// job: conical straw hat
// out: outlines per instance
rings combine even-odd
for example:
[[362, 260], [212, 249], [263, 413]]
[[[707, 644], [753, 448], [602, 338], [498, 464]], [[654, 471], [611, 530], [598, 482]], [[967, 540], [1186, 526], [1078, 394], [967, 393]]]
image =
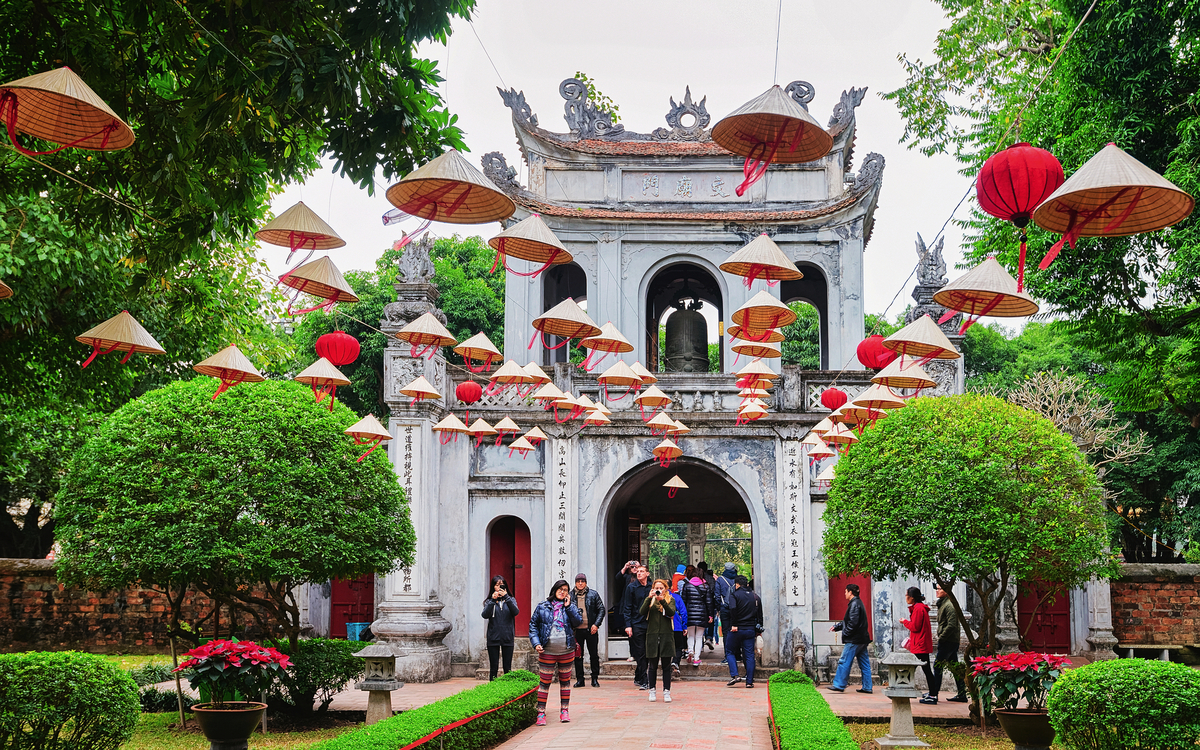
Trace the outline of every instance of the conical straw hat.
[[922, 388], [933, 387], [938, 384], [919, 365], [911, 364], [902, 367], [901, 363], [903, 358], [894, 361], [872, 378], [872, 382], [890, 388]]
[[133, 131], [82, 79], [66, 66], [17, 80], [0, 86], [0, 92], [9, 92], [16, 96], [16, 131], [62, 145], [72, 144], [75, 148], [93, 150], [119, 150], [131, 146], [135, 139]]
[[632, 371], [640, 377], [643, 385], [650, 385], [657, 382], [657, 378], [646, 368], [640, 363], [640, 362], [636, 362], [630, 366]]
[[543, 385], [551, 382], [551, 378], [535, 363], [531, 362], [521, 368], [534, 380], [530, 381], [537, 385]]
[[436, 432], [444, 432], [467, 433], [468, 429], [466, 425], [453, 414], [449, 414], [430, 429]]
[[346, 242], [325, 222], [301, 201], [292, 206], [255, 233], [255, 237], [264, 242], [285, 247], [299, 247], [302, 241], [304, 247], [320, 250], [334, 249], [345, 246]]
[[956, 359], [961, 356], [942, 330], [929, 315], [924, 315], [882, 341], [884, 347], [908, 356], [922, 359], [926, 358], [937, 359]]
[[517, 432], [520, 428], [511, 418], [505, 417], [495, 424], [495, 429], [499, 432]]
[[403, 178], [400, 182], [388, 188], [386, 195], [388, 201], [405, 213], [425, 219], [457, 224], [481, 224], [506, 219], [514, 213], [516, 205], [487, 178], [470, 164], [455, 150], [451, 149]]
[[823, 437], [824, 442], [828, 444], [846, 444], [856, 442], [858, 438], [852, 431], [843, 424], [837, 424], [835, 428], [825, 435]]
[[947, 308], [973, 316], [1012, 317], [1022, 317], [1035, 314], [1040, 307], [1029, 295], [1017, 291], [1017, 282], [998, 262], [993, 256], [988, 256], [985, 260], [962, 276], [943, 287], [933, 295], [933, 301]]
[[742, 398], [757, 398], [761, 399], [769, 396], [769, 392], [765, 389], [753, 388], [744, 388], [739, 391], [738, 396]]
[[756, 358], [736, 373], [739, 378], [749, 375], [754, 375], [758, 377], [773, 380], [779, 378], [780, 374], [773, 371], [767, 364]]
[[857, 406], [863, 406], [874, 409], [891, 409], [905, 407], [905, 401], [896, 396], [887, 388], [881, 385], [873, 384], [866, 392], [851, 400], [851, 404]]
[[513, 360], [508, 360], [490, 376], [490, 381], [506, 384], [526, 384], [534, 382], [534, 378]]
[[690, 433], [692, 430], [679, 420], [674, 420], [674, 429], [668, 430], [668, 434], [679, 435], [684, 435]]
[[846, 404], [831, 412], [828, 418], [831, 423], [835, 425], [842, 424], [850, 419], [844, 416], [844, 412], [848, 404]]
[[358, 298], [328, 256], [327, 255], [298, 267], [281, 278], [279, 283], [314, 296], [339, 302], [357, 302]]
[[670, 403], [672, 398], [656, 387], [652, 385], [635, 397], [634, 402], [642, 406], [651, 407], [665, 406]]
[[741, 407], [738, 411], [739, 417], [743, 417], [752, 419], [756, 419], [768, 413], [765, 407], [760, 403], [755, 400]]
[[419, 376], [399, 391], [401, 394], [418, 399], [440, 399], [441, 395], [423, 376]]
[[355, 437], [364, 438], [378, 438], [384, 441], [392, 439], [392, 437], [388, 430], [373, 415], [369, 414], [344, 431], [345, 434]]
[[127, 352], [153, 354], [165, 354], [165, 350], [126, 310], [88, 330], [76, 337], [77, 341], [97, 348], [102, 351], [115, 348], [120, 351]]
[[760, 358], [781, 358], [781, 353], [780, 345], [776, 343], [766, 343], [740, 342], [731, 346], [731, 350], [738, 354]]
[[647, 422], [648, 426], [666, 431], [674, 428], [674, 420], [665, 412], [660, 412]]
[[606, 386], [630, 386], [640, 384], [642, 380], [630, 367], [622, 361], [618, 361], [609, 367], [597, 378], [598, 382]]
[[653, 449], [652, 454], [661, 458], [664, 454], [674, 458], [681, 456], [683, 452], [674, 442], [669, 439], [664, 439]]
[[675, 475], [662, 486], [667, 487], [681, 489], [685, 489], [689, 486], [677, 475]]
[[536, 426], [525, 433], [523, 437], [530, 441], [535, 440], [547, 440], [547, 435]]
[[[350, 380], [325, 358], [321, 357], [294, 378], [297, 382], [317, 386], [325, 386], [330, 385], [341, 386], [350, 384]], [[428, 384], [422, 377], [417, 379], [423, 383]]]
[[821, 437], [811, 431], [805, 435], [800, 442], [805, 446], [814, 446], [819, 442]]
[[786, 337], [779, 329], [775, 328], [767, 329], [764, 336], [764, 331], [751, 331], [735, 324], [728, 326], [725, 330], [727, 335], [733, 340], [739, 340], [752, 341], [758, 343], [778, 343], [784, 341]]
[[739, 412], [749, 406], [753, 406], [751, 407], [766, 409], [766, 405], [761, 399], [757, 398], [751, 398], [746, 401], [740, 408], [739, 406]]
[[711, 131], [713, 141], [730, 152], [745, 157], [762, 158], [762, 144], [781, 143], [770, 161], [777, 163], [802, 163], [821, 158], [829, 152], [833, 139], [802, 106], [785, 93], [781, 87], [775, 85], [763, 94], [734, 111], [718, 122]]
[[533, 394], [532, 399], [539, 401], [555, 401], [560, 399], [564, 396], [563, 392], [552, 383], [545, 383], [538, 391]]
[[592, 410], [587, 413], [584, 423], [587, 425], [600, 425], [610, 423], [611, 421], [604, 413], [598, 410]]
[[523, 455], [527, 452], [535, 449], [535, 446], [530, 443], [526, 438], [522, 436], [515, 439], [509, 444], [510, 452], [514, 450], [521, 451]]
[[773, 388], [775, 384], [774, 382], [761, 376], [751, 375], [744, 378], [739, 378], [737, 384], [742, 388], [754, 388], [764, 390], [769, 390]]
[[487, 361], [488, 359], [495, 360], [501, 357], [500, 352], [485, 334], [481, 332], [474, 335], [453, 348], [453, 352], [470, 360]]
[[497, 430], [480, 417], [468, 427], [467, 432], [473, 436], [486, 435], [492, 435], [497, 434]]
[[827, 417], [820, 421], [813, 427], [811, 431], [819, 436], [822, 436], [834, 428], [834, 423]]
[[598, 334], [584, 338], [580, 343], [583, 348], [592, 349], [598, 349], [605, 352], [616, 353], [625, 353], [633, 351], [634, 347], [620, 332], [610, 320], [602, 325]]
[[590, 411], [595, 409], [596, 405], [590, 398], [583, 394], [580, 394], [576, 400], [577, 404]]
[[405, 326], [395, 334], [396, 338], [416, 346], [450, 346], [456, 344], [456, 340], [439, 320], [432, 313], [426, 312]]
[[817, 482], [831, 483], [835, 477], [835, 470], [836, 464], [831, 464], [818, 474], [816, 478]]
[[1111, 142], [1090, 159], [1033, 212], [1033, 221], [1042, 228], [1060, 234], [1066, 233], [1072, 224], [1072, 215], [1087, 214], [1103, 207], [1102, 213], [1084, 226], [1077, 220], [1076, 227], [1080, 236], [1121, 236], [1153, 231], [1175, 224], [1191, 214], [1195, 201], [1191, 196]]
[[226, 380], [232, 374], [236, 373], [239, 377], [239, 382], [261, 382], [265, 379], [250, 361], [235, 344], [230, 346], [194, 365], [193, 369], [202, 374]]
[[873, 422], [887, 417], [886, 411], [858, 405], [854, 404], [848, 404], [842, 408], [842, 422], [846, 424], [859, 424]]
[[832, 457], [837, 453], [827, 445], [824, 440], [818, 437], [808, 450], [807, 454], [809, 458], [818, 459]]
[[769, 280], [796, 280], [804, 277], [795, 265], [767, 234], [763, 233], [737, 251], [727, 260], [719, 266], [720, 270], [738, 276]]
[[574, 396], [570, 392], [562, 391], [559, 398], [555, 399], [555, 403], [560, 407], [571, 406], [576, 406], [576, 401]]
[[11, 287], [4, 283], [5, 282], [0, 281], [0, 299], [6, 299], [12, 297], [14, 293]]
[[526, 218], [487, 241], [489, 245], [507, 256], [539, 264], [557, 265], [572, 261], [573, 257], [537, 213]]
[[599, 334], [602, 330], [572, 298], [567, 298], [546, 312], [534, 319], [533, 324], [534, 328], [545, 334], [559, 336], [565, 338], [588, 338]]
[[756, 331], [760, 333], [770, 329], [789, 325], [797, 319], [797, 314], [786, 305], [767, 291], [763, 290], [759, 292], [731, 315], [732, 321], [752, 334]]

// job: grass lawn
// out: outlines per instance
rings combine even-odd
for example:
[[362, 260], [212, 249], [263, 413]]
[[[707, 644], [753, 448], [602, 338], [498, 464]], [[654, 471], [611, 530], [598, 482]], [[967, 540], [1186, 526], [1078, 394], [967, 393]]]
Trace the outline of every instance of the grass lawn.
[[[187, 730], [182, 732], [167, 727], [177, 722], [177, 715], [173, 713], [142, 714], [133, 737], [121, 746], [121, 750], [209, 750], [209, 743], [195, 726], [194, 720], [189, 719]], [[356, 729], [355, 725], [336, 728], [301, 732], [254, 734], [249, 741], [249, 748], [273, 748], [279, 750], [298, 750], [309, 747], [317, 742]]]
[[169, 654], [157, 654], [153, 655], [102, 655], [105, 660], [116, 665], [122, 670], [126, 670], [138, 667], [151, 663], [159, 663], [165, 665], [170, 666], [171, 662], [171, 658]]
[[[987, 739], [980, 737], [980, 730], [975, 727], [958, 726], [948, 727], [917, 724], [916, 731], [917, 736], [936, 750], [1013, 750], [1013, 744], [999, 727], [989, 727]], [[888, 723], [867, 724], [861, 723], [846, 723], [846, 727], [850, 732], [854, 739], [858, 744], [886, 735], [888, 731]], [[1060, 745], [1054, 744], [1052, 748], [1062, 750]]]

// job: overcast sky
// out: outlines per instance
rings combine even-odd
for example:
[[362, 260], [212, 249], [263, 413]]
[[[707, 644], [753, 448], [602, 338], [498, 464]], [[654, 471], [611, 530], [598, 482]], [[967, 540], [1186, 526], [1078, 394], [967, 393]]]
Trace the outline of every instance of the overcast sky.
[[[916, 263], [914, 244], [917, 232], [930, 242], [970, 184], [950, 157], [928, 157], [899, 145], [904, 126], [894, 105], [878, 95], [901, 86], [904, 79], [898, 54], [930, 60], [936, 33], [946, 22], [932, 0], [783, 0], [777, 75], [774, 79], [777, 0], [726, 2], [663, 0], [583, 2], [559, 0], [480, 0], [471, 24], [457, 19], [448, 45], [425, 45], [421, 54], [437, 60], [445, 81], [441, 89], [451, 112], [457, 114], [475, 167], [484, 153], [501, 150], [527, 186], [527, 175], [517, 147], [510, 115], [496, 91], [497, 85], [522, 90], [544, 129], [567, 132], [558, 83], [582, 70], [619, 106], [621, 121], [631, 131], [648, 133], [664, 124], [670, 97], [680, 100], [689, 85], [695, 102], [706, 96], [712, 123], [776, 83], [807, 80], [817, 91], [809, 109], [823, 126], [844, 89], [865, 86], [869, 91], [857, 111], [856, 172], [869, 151], [881, 153], [887, 160], [873, 235], [866, 249], [866, 311], [879, 313], [889, 304]], [[341, 270], [373, 269], [375, 260], [400, 234], [400, 228], [382, 226], [381, 217], [391, 207], [378, 189], [373, 197], [326, 168], [302, 185], [290, 186], [272, 202], [277, 214], [302, 199], [348, 241], [347, 247], [329, 252]], [[499, 224], [475, 226], [433, 225], [437, 235], [478, 234], [486, 238], [499, 232]], [[961, 262], [961, 233], [953, 224], [946, 229], [946, 261], [951, 269]], [[277, 274], [285, 270], [287, 249], [264, 245], [259, 254]], [[909, 303], [910, 280], [888, 314], [893, 317]]]

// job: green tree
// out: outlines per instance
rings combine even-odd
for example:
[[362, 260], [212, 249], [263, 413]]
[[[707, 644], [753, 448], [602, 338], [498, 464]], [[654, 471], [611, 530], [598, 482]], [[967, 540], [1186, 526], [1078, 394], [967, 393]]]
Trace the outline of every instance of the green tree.
[[981, 610], [969, 623], [964, 616], [965, 603], [950, 595], [969, 644], [968, 654], [978, 654], [998, 648], [998, 614], [1008, 585], [1031, 580], [1047, 581], [1058, 594], [1095, 576], [1111, 576], [1116, 568], [1106, 549], [1108, 537], [1099, 483], [1082, 453], [1048, 419], [989, 395], [966, 395], [916, 399], [864, 433], [839, 462], [824, 515], [823, 555], [829, 575], [869, 570], [877, 579], [916, 576], [933, 579], [950, 592], [950, 581], [963, 580], [974, 594]]
[[75, 585], [120, 589], [135, 583], [162, 591], [170, 601], [169, 628], [172, 635], [196, 640], [199, 622], [181, 628], [181, 604], [189, 586], [218, 603], [244, 613], [271, 637], [286, 637], [294, 654], [300, 630], [300, 609], [292, 592], [301, 584], [384, 573], [412, 561], [415, 539], [405, 496], [385, 453], [376, 452], [360, 463], [356, 460], [363, 450], [342, 432], [359, 418], [339, 402], [332, 411], [315, 402], [309, 389], [297, 383], [272, 381], [234, 387], [214, 400], [217, 380], [203, 377], [154, 390], [117, 410], [75, 456], [63, 480], [55, 508], [61, 550], [59, 579]]
[[798, 365], [804, 369], [811, 370], [821, 370], [820, 331], [820, 317], [816, 308], [804, 302], [792, 302], [787, 305], [797, 316], [797, 320], [783, 329], [785, 339], [781, 344], [783, 365]]

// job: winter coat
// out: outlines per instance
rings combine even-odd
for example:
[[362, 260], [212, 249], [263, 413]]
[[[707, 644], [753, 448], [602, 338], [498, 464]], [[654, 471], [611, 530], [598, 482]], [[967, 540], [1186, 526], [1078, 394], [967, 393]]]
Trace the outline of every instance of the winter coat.
[[683, 591], [681, 593], [687, 609], [688, 621], [691, 626], [707, 626], [712, 612], [710, 605], [710, 590], [702, 579], [694, 577], [682, 584]]
[[510, 595], [506, 594], [501, 600], [495, 600], [489, 597], [485, 600], [482, 617], [488, 621], [487, 630], [487, 645], [510, 644], [514, 643], [515, 631], [514, 633], [515, 617], [520, 614], [516, 600]]
[[652, 598], [648, 595], [641, 604], [639, 611], [640, 616], [646, 620], [647, 626], [645, 652], [645, 657], [649, 660], [665, 657], [673, 658], [675, 654], [675, 642], [672, 622], [676, 611], [674, 598], [670, 596], [665, 597], [663, 601], [663, 613], [659, 612], [657, 606], [652, 606]]
[[834, 626], [834, 631], [842, 631], [842, 643], [867, 644], [871, 642], [866, 611], [860, 597], [854, 596], [849, 600], [843, 621]]
[[752, 591], [744, 587], [735, 590], [730, 596], [726, 597], [726, 608], [722, 613], [722, 622], [731, 627], [737, 627], [740, 631], [752, 628], [756, 630], [763, 625], [763, 618], [760, 598]]
[[675, 603], [676, 611], [673, 620], [673, 629], [678, 632], [685, 631], [688, 624], [688, 614], [681, 594], [673, 592], [672, 597]]
[[909, 607], [910, 619], [902, 620], [901, 624], [908, 628], [911, 634], [907, 649], [914, 654], [927, 654], [933, 651], [931, 624], [928, 614], [929, 607], [920, 601]]
[[622, 600], [621, 610], [625, 627], [641, 630], [645, 630], [647, 626], [645, 617], [640, 612], [640, 605], [649, 595], [651, 588], [651, 583], [648, 578], [646, 584], [641, 584], [635, 579], [626, 587]]
[[961, 637], [960, 626], [955, 609], [948, 596], [939, 599], [937, 608], [938, 630], [937, 636], [939, 645], [946, 643], [953, 643], [957, 652]]
[[[602, 599], [597, 591], [587, 588], [585, 595], [586, 620], [589, 631], [592, 626], [600, 627], [603, 622], [606, 611]], [[570, 600], [578, 606], [578, 592], [572, 587], [570, 594]]]
[[734, 591], [734, 582], [731, 577], [728, 577], [723, 574], [714, 578], [713, 590], [715, 606], [716, 610], [722, 610], [726, 608], [726, 598]]
[[[543, 600], [538, 603], [530, 620], [529, 629], [529, 638], [533, 647], [540, 645], [544, 647], [549, 641], [553, 625], [553, 604], [547, 600]], [[566, 644], [568, 649], [574, 649], [575, 645], [574, 631], [582, 622], [582, 615], [574, 603], [569, 600], [566, 607]]]

